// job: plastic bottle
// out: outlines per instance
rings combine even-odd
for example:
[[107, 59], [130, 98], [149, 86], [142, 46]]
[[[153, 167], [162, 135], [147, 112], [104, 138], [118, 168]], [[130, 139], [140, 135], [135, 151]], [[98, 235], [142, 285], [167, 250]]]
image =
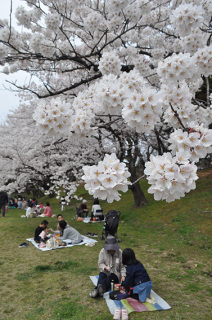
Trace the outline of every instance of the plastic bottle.
[[111, 283], [111, 291], [114, 291], [114, 280], [112, 280]]

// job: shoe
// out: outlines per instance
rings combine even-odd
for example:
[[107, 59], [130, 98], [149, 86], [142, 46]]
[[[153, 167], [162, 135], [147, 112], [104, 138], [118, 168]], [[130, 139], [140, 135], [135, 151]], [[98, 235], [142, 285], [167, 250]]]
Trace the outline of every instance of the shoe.
[[105, 291], [102, 285], [100, 284], [99, 283], [98, 288], [99, 296], [102, 297], [103, 297], [103, 296], [105, 292]]
[[24, 242], [25, 243], [20, 244], [19, 247], [19, 248], [23, 248], [29, 246], [29, 244]]
[[122, 312], [122, 320], [128, 320], [129, 318], [128, 317], [128, 313], [125, 307], [124, 309], [123, 307]]
[[98, 237], [98, 234], [94, 233], [93, 232], [92, 237]]
[[99, 294], [98, 289], [94, 288], [89, 294], [90, 297], [92, 298], [96, 298], [98, 295]]
[[120, 320], [121, 318], [121, 310], [119, 306], [118, 308], [116, 308], [114, 315], [113, 320]]
[[95, 246], [95, 242], [89, 242], [91, 243], [86, 243], [85, 246], [91, 247]]

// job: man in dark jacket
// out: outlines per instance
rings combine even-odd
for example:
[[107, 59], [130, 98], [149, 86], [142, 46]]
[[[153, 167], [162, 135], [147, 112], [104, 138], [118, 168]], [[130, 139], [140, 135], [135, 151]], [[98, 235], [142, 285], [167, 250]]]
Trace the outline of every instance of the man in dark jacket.
[[8, 204], [8, 196], [6, 192], [2, 191], [0, 191], [0, 211], [2, 211], [2, 217], [5, 217], [5, 208]]

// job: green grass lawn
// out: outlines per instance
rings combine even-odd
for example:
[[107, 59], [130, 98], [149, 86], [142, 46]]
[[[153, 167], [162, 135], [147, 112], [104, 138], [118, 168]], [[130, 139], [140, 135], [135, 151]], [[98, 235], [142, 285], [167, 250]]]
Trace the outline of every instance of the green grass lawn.
[[[148, 185], [146, 181], [142, 181], [141, 185], [149, 202], [147, 207], [137, 209], [133, 208], [133, 198], [131, 192], [124, 194], [120, 202], [111, 204], [101, 202], [105, 214], [111, 209], [116, 209], [122, 211], [117, 235], [121, 238], [120, 249], [128, 247], [134, 249], [137, 257], [147, 269], [153, 283], [153, 289], [173, 307], [169, 311], [134, 313], [130, 314], [130, 319], [179, 320], [211, 320], [211, 250], [212, 246], [211, 237], [211, 218], [212, 204], [212, 171], [208, 170], [200, 172], [200, 178], [197, 182], [197, 189], [187, 194], [185, 198], [169, 204], [154, 201], [152, 196], [147, 193]], [[74, 201], [65, 209], [64, 216], [67, 221], [82, 234], [89, 232], [98, 233], [97, 244], [93, 247], [79, 246], [46, 252], [39, 251], [31, 244], [26, 248], [19, 248], [19, 245], [34, 234], [34, 230], [42, 218], [32, 219], [23, 219], [19, 217], [25, 212], [17, 209], [7, 211], [5, 219], [0, 218], [1, 241], [0, 270], [1, 293], [0, 298], [0, 319], [23, 319], [35, 320], [42, 319], [105, 320], [112, 319], [104, 299], [91, 299], [88, 294], [93, 287], [88, 275], [94, 275], [99, 273], [97, 263], [99, 252], [104, 243], [100, 238], [103, 228], [103, 224], [86, 224], [75, 221], [75, 208], [78, 203]], [[38, 201], [50, 201], [55, 214], [61, 213], [58, 199], [48, 199], [44, 197]], [[81, 187], [77, 194], [88, 199], [88, 206], [92, 206], [92, 197]], [[49, 226], [55, 229], [57, 224], [56, 218], [48, 218]]]

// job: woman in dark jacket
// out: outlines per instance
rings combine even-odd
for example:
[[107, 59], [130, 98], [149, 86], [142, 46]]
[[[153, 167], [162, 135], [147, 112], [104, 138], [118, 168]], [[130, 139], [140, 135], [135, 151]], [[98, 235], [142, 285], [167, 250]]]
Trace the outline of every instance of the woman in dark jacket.
[[124, 286], [124, 290], [117, 291], [113, 291], [110, 295], [111, 299], [119, 300], [131, 297], [140, 301], [144, 303], [150, 294], [152, 287], [152, 283], [148, 274], [142, 263], [136, 259], [135, 254], [133, 250], [129, 248], [123, 250], [122, 257], [122, 262], [126, 267], [126, 279], [122, 282], [122, 286]]

